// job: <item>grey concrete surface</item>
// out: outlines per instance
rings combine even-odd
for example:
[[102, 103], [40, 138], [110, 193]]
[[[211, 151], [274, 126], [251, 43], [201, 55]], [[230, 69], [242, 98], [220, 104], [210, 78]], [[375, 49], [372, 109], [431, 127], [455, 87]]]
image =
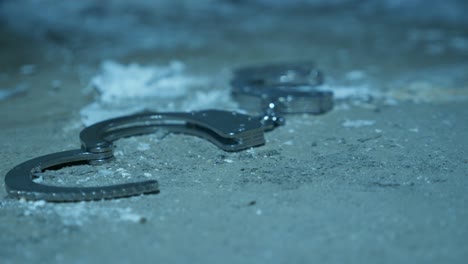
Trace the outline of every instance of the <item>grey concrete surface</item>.
[[[261, 30], [249, 32], [232, 22], [204, 30], [205, 44], [195, 48], [161, 48], [103, 52], [99, 38], [77, 44], [68, 40], [60, 43], [18, 33], [4, 23], [0, 31], [0, 88], [11, 88], [23, 83], [28, 89], [24, 92], [0, 102], [0, 176], [17, 164], [35, 156], [79, 147], [80, 109], [94, 100], [83, 92], [91, 77], [99, 72], [99, 63], [104, 59], [151, 64], [164, 63], [173, 59], [182, 60], [192, 74], [217, 79], [218, 85], [208, 89], [228, 89], [229, 76], [225, 74], [235, 67], [252, 63], [310, 58], [316, 61], [327, 77], [326, 84], [338, 94], [335, 110], [320, 116], [298, 115], [288, 116], [286, 125], [268, 133], [266, 145], [237, 153], [226, 153], [204, 140], [192, 136], [157, 134], [123, 139], [115, 142], [119, 153], [115, 162], [102, 166], [73, 166], [43, 173], [41, 180], [46, 184], [91, 186], [151, 178], [160, 181], [161, 193], [123, 199], [76, 203], [29, 202], [7, 198], [3, 181], [0, 181], [0, 263], [130, 263], [147, 262], [170, 263], [466, 263], [468, 259], [468, 147], [468, 28], [463, 23], [402, 20], [395, 14], [370, 14], [357, 16], [344, 7], [325, 9], [294, 9], [287, 12], [261, 9], [261, 18], [248, 20], [256, 9], [246, 12], [244, 24], [263, 22]], [[33, 73], [21, 72], [21, 67], [30, 64], [37, 65]], [[362, 95], [363, 84], [370, 89], [370, 93]]]

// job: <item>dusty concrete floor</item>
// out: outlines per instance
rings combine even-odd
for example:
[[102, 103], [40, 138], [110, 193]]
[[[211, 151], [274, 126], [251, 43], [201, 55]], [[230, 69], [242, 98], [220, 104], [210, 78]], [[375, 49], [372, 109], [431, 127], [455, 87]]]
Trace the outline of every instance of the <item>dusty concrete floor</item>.
[[[468, 38], [466, 27], [449, 25], [413, 24], [376, 16], [349, 20], [340, 10], [316, 14], [302, 10], [286, 23], [273, 21], [275, 30], [253, 33], [226, 32], [223, 39], [214, 38], [212, 45], [191, 49], [137, 51], [111, 57], [122, 62], [162, 63], [174, 58], [184, 61], [189, 71], [204, 76], [217, 75], [238, 65], [271, 60], [313, 58], [323, 70], [331, 87], [348, 87], [350, 92], [356, 91], [352, 72], [365, 72], [365, 83], [374, 91], [391, 95], [391, 99], [344, 97], [333, 111], [321, 116], [288, 116], [287, 125], [267, 133], [267, 145], [238, 153], [225, 153], [202, 139], [180, 135], [150, 135], [119, 140], [116, 144], [120, 154], [115, 162], [101, 167], [83, 166], [69, 167], [44, 175], [44, 183], [80, 185], [107, 184], [141, 179], [146, 172], [161, 183], [161, 193], [124, 199], [79, 203], [50, 203], [18, 201], [7, 197], [2, 180], [0, 184], [0, 255], [3, 263], [79, 263], [155, 261], [166, 263], [253, 263], [257, 262], [286, 263], [330, 262], [337, 263], [466, 263], [468, 256], [468, 212], [467, 208], [468, 166], [467, 139], [468, 51], [466, 47], [450, 48], [452, 38]], [[94, 99], [82, 92], [105, 56], [88, 51], [92, 46], [81, 48], [51, 46], [16, 34], [3, 27], [0, 42], [0, 68], [3, 74], [2, 88], [24, 83], [29, 87], [26, 93], [0, 102], [0, 176], [22, 161], [44, 154], [79, 147], [79, 110]], [[38, 67], [32, 75], [21, 74], [18, 69], [24, 64], [34, 64]], [[293, 25], [319, 24], [303, 30], [289, 30]], [[341, 31], [331, 32], [322, 26], [337, 23]], [[72, 60], [58, 51], [69, 49], [75, 54]], [[437, 31], [443, 36], [435, 41], [426, 35]], [[408, 32], [419, 32], [422, 38], [410, 38]], [[372, 121], [363, 126], [353, 125], [360, 120]], [[52, 87], [53, 80], [60, 80], [60, 87]], [[137, 149], [142, 143], [150, 149]], [[228, 89], [227, 79], [221, 89]], [[122, 167], [127, 174], [117, 173]]]

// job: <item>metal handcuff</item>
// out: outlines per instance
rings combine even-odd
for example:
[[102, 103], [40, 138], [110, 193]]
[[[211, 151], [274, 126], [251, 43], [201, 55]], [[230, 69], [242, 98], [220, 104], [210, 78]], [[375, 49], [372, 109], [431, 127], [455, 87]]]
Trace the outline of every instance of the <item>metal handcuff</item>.
[[68, 165], [78, 162], [86, 162], [92, 165], [106, 164], [114, 159], [112, 142], [120, 138], [151, 133], [163, 127], [171, 132], [194, 135], [206, 139], [226, 151], [238, 151], [265, 144], [264, 132], [284, 124], [283, 114], [292, 113], [309, 113], [316, 114], [326, 112], [332, 108], [333, 96], [331, 92], [318, 90], [317, 86], [323, 82], [322, 74], [308, 63], [294, 63], [242, 68], [234, 72], [232, 83], [232, 97], [237, 100], [242, 108], [248, 110], [249, 114], [220, 110], [210, 110], [182, 113], [165, 113], [147, 112], [106, 120], [85, 128], [80, 132], [81, 149], [59, 152], [31, 159], [14, 167], [5, 175], [5, 186], [9, 197], [31, 200], [41, 200], [61, 202], [107, 199], [159, 192], [158, 182], [153, 180], [97, 187], [63, 187], [41, 184], [33, 181], [37, 174], [51, 167]]

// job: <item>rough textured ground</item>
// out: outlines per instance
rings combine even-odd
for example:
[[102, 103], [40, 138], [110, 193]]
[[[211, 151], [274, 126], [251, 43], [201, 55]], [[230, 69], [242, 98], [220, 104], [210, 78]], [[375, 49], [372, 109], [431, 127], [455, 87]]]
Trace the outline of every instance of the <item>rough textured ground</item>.
[[[364, 11], [352, 13], [354, 6], [345, 4], [320, 9], [314, 6], [266, 9], [260, 6], [217, 10], [197, 27], [192, 23], [203, 16], [196, 12], [177, 22], [176, 28], [154, 28], [165, 40], [170, 39], [170, 29], [177, 31], [177, 47], [156, 46], [133, 47], [132, 42], [106, 47], [108, 39], [85, 34], [81, 39], [70, 38], [65, 32], [31, 37], [5, 21], [0, 28], [0, 89], [26, 87], [16, 95], [0, 101], [0, 176], [24, 160], [45, 154], [79, 147], [78, 133], [82, 129], [80, 110], [95, 100], [92, 95], [84, 93], [92, 77], [98, 74], [102, 60], [113, 59], [121, 63], [134, 62], [144, 65], [165, 64], [174, 59], [184, 62], [190, 74], [212, 80], [213, 85], [203, 88], [213, 92], [229, 89], [229, 71], [236, 66], [259, 62], [312, 58], [326, 74], [326, 87], [336, 91], [337, 101], [334, 111], [318, 116], [299, 115], [288, 116], [286, 125], [268, 133], [267, 145], [236, 153], [225, 153], [210, 143], [196, 137], [159, 133], [116, 141], [118, 159], [113, 163], [98, 167], [82, 165], [44, 173], [40, 179], [46, 184], [90, 186], [151, 178], [160, 181], [160, 194], [114, 200], [76, 203], [27, 202], [8, 198], [0, 180], [0, 257], [3, 263], [94, 263], [109, 261], [128, 263], [150, 261], [165, 263], [309, 263], [314, 262], [353, 263], [465, 263], [468, 259], [468, 212], [467, 208], [468, 168], [468, 31], [465, 22], [451, 19], [402, 16], [397, 12]], [[180, 38], [189, 42], [192, 33], [202, 40], [196, 46], [184, 45]], [[171, 25], [171, 12], [166, 15], [159, 23]], [[144, 42], [144, 37], [134, 33], [135, 42]], [[101, 9], [90, 9], [86, 15], [93, 16]], [[191, 97], [183, 97], [176, 100], [191, 101]]]

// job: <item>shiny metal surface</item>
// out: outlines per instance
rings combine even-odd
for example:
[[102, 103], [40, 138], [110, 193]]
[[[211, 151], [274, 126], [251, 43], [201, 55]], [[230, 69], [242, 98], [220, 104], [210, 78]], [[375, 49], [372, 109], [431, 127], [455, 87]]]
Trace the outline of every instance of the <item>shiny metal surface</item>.
[[256, 114], [260, 114], [272, 104], [275, 104], [275, 111], [279, 114], [300, 113], [319, 114], [327, 112], [333, 108], [333, 92], [320, 90], [319, 87], [323, 82], [323, 75], [321, 71], [315, 68], [312, 63], [303, 62], [293, 63], [271, 64], [260, 66], [246, 67], [237, 69], [231, 82], [233, 98], [238, 101], [241, 107], [250, 111]]
[[113, 159], [113, 141], [125, 137], [151, 133], [160, 128], [164, 128], [172, 132], [194, 135], [208, 140], [226, 151], [236, 151], [264, 144], [265, 142], [262, 123], [257, 119], [250, 116], [234, 112], [218, 110], [207, 110], [198, 112], [182, 113], [158, 113], [150, 112], [126, 116], [103, 121], [88, 127], [81, 131], [80, 136], [82, 145], [81, 149], [59, 152], [35, 158], [20, 164], [8, 172], [5, 177], [5, 185], [9, 196], [15, 198], [21, 198], [29, 200], [63, 201], [76, 201], [114, 198], [158, 192], [158, 182], [154, 180], [106, 186], [90, 187], [62, 187], [40, 184], [33, 181], [36, 174], [52, 167], [68, 165], [78, 162], [85, 162], [95, 165], [106, 163]]

